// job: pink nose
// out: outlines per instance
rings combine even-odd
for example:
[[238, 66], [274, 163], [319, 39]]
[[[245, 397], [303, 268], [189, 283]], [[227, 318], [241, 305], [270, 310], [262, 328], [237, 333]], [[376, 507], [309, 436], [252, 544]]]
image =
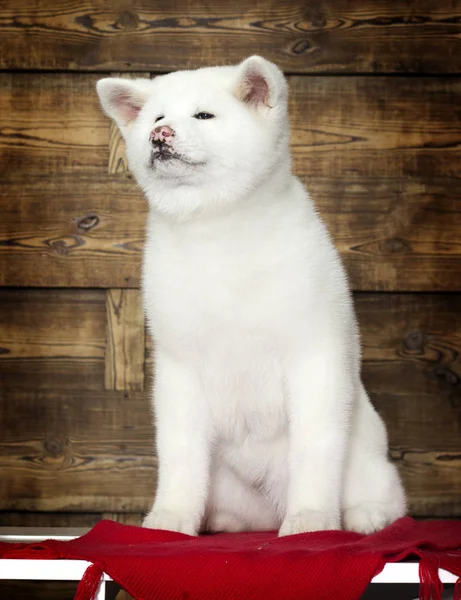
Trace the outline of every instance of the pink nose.
[[169, 138], [176, 136], [174, 130], [168, 126], [159, 126], [151, 131], [150, 136], [150, 141], [159, 141], [163, 142]]

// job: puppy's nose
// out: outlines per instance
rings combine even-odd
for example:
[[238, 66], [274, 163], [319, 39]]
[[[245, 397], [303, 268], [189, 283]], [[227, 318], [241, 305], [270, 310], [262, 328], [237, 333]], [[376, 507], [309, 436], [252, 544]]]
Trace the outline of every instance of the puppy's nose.
[[163, 142], [171, 138], [175, 136], [175, 131], [171, 127], [167, 126], [158, 126], [151, 131], [150, 136], [150, 142], [154, 141]]

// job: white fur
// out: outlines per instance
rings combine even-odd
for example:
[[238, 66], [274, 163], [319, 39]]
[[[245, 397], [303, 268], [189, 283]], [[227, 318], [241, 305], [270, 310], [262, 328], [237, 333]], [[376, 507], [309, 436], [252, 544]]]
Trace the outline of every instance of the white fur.
[[[252, 57], [235, 67], [218, 67], [173, 73], [150, 80], [103, 79], [97, 83], [103, 109], [118, 123], [125, 138], [130, 167], [147, 196], [150, 207], [143, 271], [145, 308], [155, 344], [155, 405], [159, 478], [155, 502], [144, 522], [146, 526], [196, 534], [200, 529], [233, 531], [278, 528], [281, 535], [342, 527], [360, 532], [376, 531], [405, 513], [405, 497], [395, 467], [388, 462], [386, 433], [382, 421], [372, 407], [360, 379], [360, 349], [355, 315], [346, 276], [335, 248], [305, 189], [291, 172], [287, 107], [287, 84], [278, 67], [259, 57]], [[152, 161], [149, 135], [160, 115], [160, 123], [176, 131], [172, 146], [185, 160]], [[216, 115], [212, 120], [198, 120], [193, 116], [201, 110]]]

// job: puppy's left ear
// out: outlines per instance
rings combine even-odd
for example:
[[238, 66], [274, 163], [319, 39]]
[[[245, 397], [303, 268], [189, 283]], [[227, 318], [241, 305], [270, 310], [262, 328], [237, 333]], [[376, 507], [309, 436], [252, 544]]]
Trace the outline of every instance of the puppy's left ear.
[[257, 108], [261, 107], [272, 108], [281, 103], [286, 102], [287, 94], [287, 82], [282, 72], [276, 65], [261, 57], [256, 55], [248, 58], [239, 65], [236, 89], [236, 96], [245, 103], [249, 105]]

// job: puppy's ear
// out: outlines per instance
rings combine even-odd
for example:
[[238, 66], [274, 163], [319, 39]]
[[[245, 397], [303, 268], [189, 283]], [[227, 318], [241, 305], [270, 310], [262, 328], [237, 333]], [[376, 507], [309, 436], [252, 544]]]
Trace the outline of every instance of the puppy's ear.
[[238, 67], [238, 73], [236, 91], [237, 97], [245, 103], [251, 106], [258, 107], [267, 107], [272, 108], [281, 103], [286, 102], [287, 94], [287, 85], [286, 80], [281, 70], [274, 64], [259, 56], [251, 56], [242, 62]]
[[128, 127], [134, 122], [147, 99], [148, 95], [150, 81], [146, 79], [141, 79], [133, 80], [118, 78], [105, 78], [98, 81], [96, 86], [101, 105], [105, 113], [116, 122], [121, 129]]

